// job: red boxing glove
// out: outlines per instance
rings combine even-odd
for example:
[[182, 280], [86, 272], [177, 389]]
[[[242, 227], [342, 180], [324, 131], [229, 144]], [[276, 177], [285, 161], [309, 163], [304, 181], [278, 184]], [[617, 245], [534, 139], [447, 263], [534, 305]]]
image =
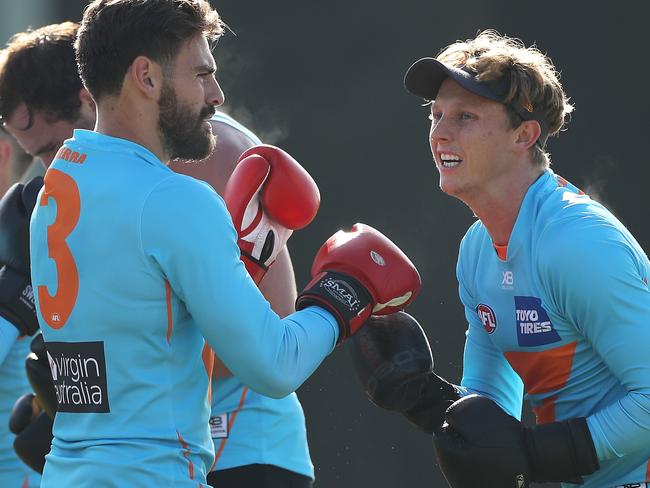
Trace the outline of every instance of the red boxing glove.
[[311, 271], [313, 279], [300, 294], [296, 303], [296, 309], [300, 310], [310, 305], [318, 305], [332, 312], [339, 322], [339, 343], [355, 333], [371, 315], [387, 315], [404, 309], [415, 297], [420, 290], [421, 282], [419, 274], [409, 258], [393, 243], [376, 229], [364, 224], [356, 223], [349, 232], [339, 231], [327, 240], [315, 257]]
[[250, 276], [258, 284], [285, 245], [293, 231], [304, 227], [312, 221], [318, 210], [320, 202], [320, 195], [317, 185], [308, 173], [296, 160], [283, 150], [271, 145], [258, 145], [247, 150], [240, 157], [237, 165], [225, 187], [224, 199], [238, 234], [238, 243], [241, 253], [241, 258]]

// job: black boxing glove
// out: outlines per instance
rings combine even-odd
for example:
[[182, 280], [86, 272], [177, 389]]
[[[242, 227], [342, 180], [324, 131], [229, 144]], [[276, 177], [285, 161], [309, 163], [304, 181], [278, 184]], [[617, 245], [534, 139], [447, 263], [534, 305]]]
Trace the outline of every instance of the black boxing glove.
[[470, 394], [451, 405], [445, 415], [445, 421], [441, 428], [437, 429], [433, 437], [434, 450], [441, 469], [451, 488], [501, 488], [505, 487], [526, 488], [533, 482], [561, 482], [583, 484], [582, 476], [591, 474], [600, 468], [594, 446], [585, 418], [576, 418], [540, 425], [530, 428], [524, 427], [518, 420], [504, 412], [497, 404], [488, 398]]
[[19, 458], [32, 469], [39, 473], [43, 472], [45, 461], [45, 456], [49, 453], [53, 436], [52, 432], [53, 420], [45, 411], [42, 411], [17, 435], [14, 441], [14, 449]]
[[52, 374], [49, 364], [45, 343], [42, 334], [40, 333], [33, 337], [30, 347], [31, 347], [31, 352], [26, 359], [25, 365], [27, 377], [37, 398], [39, 403], [51, 418], [54, 418], [57, 409], [58, 403], [53, 381]]
[[40, 407], [36, 402], [34, 393], [28, 393], [19, 397], [12, 408], [9, 419], [9, 429], [13, 434], [18, 434], [26, 428], [35, 418], [40, 412]]
[[38, 192], [43, 185], [42, 177], [37, 177], [25, 185], [17, 183], [11, 187], [0, 201], [0, 315], [13, 324], [18, 329], [20, 336], [32, 336], [39, 328], [35, 310], [34, 298], [30, 275], [29, 242], [29, 229], [31, 214], [35, 204]]
[[445, 409], [461, 397], [457, 388], [433, 372], [433, 359], [428, 340], [419, 323], [410, 315], [404, 312], [398, 312], [390, 315], [380, 316], [372, 316], [349, 342], [348, 350], [352, 359], [355, 371], [369, 399], [378, 406], [387, 410], [400, 412], [411, 422], [427, 433], [432, 434], [435, 427], [441, 425]]

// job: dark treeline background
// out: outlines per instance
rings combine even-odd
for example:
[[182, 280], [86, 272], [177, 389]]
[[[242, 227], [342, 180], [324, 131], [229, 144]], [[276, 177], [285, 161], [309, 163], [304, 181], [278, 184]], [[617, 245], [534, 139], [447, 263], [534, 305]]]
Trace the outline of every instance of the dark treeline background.
[[[224, 109], [254, 130], [266, 141], [282, 146], [302, 162], [321, 187], [322, 207], [312, 226], [293, 235], [290, 243], [299, 287], [307, 283], [312, 257], [322, 241], [339, 228], [362, 221], [378, 228], [400, 245], [416, 264], [423, 278], [423, 291], [409, 311], [420, 319], [431, 341], [437, 372], [453, 381], [460, 381], [465, 324], [458, 298], [454, 270], [458, 243], [474, 217], [462, 203], [441, 194], [427, 143], [427, 110], [401, 87], [404, 70], [419, 57], [432, 56], [449, 43], [474, 36], [479, 30], [490, 28], [536, 45], [550, 56], [561, 71], [564, 87], [577, 108], [565, 133], [549, 142], [554, 170], [607, 204], [647, 249], [650, 244], [647, 203], [649, 90], [650, 4], [644, 0], [523, 2], [519, 1], [349, 0], [312, 1], [212, 0], [232, 31], [217, 44], [218, 77], [228, 98]], [[435, 464], [430, 439], [396, 415], [380, 411], [367, 401], [353, 374], [344, 346], [337, 349], [298, 391], [307, 417], [311, 450], [317, 476], [316, 488], [388, 487], [435, 488], [446, 486]], [[80, 19], [85, 0], [49, 0], [59, 5], [55, 21]]]

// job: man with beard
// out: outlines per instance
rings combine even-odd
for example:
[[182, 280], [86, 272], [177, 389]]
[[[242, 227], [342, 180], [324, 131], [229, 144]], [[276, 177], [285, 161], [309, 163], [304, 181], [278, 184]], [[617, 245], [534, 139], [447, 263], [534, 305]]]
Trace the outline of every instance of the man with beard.
[[225, 203], [208, 185], [171, 171], [166, 164], [170, 159], [202, 159], [215, 145], [208, 120], [224, 97], [214, 75], [216, 67], [207, 42], [223, 33], [219, 15], [203, 0], [96, 0], [86, 8], [75, 46], [81, 77], [97, 106], [95, 131], [77, 130], [58, 152], [48, 171], [31, 222], [31, 268], [38, 318], [43, 332], [58, 399], [53, 441], [43, 474], [43, 486], [193, 486], [204, 484], [215, 455], [208, 427], [212, 347], [227, 367], [250, 388], [268, 396], [282, 397], [295, 390], [333, 348], [361, 328], [371, 313], [390, 313], [405, 307], [419, 291], [419, 275], [406, 256], [380, 232], [361, 224], [333, 236], [320, 250], [313, 264], [314, 278], [297, 299], [298, 312], [280, 320], [256, 287], [294, 230], [308, 223], [318, 207], [318, 190], [308, 174], [287, 153], [270, 146], [259, 146], [245, 152], [225, 190]]
[[[78, 75], [73, 46], [79, 24], [67, 22], [16, 34], [3, 52], [4, 60], [0, 67], [0, 91], [3, 100], [14, 102], [1, 105], [6, 128], [17, 140], [41, 156], [28, 171], [30, 175], [25, 182], [44, 172], [43, 166], [52, 164], [53, 153], [46, 154], [38, 149], [45, 146], [63, 145], [63, 141], [71, 137], [75, 128], [88, 129], [94, 125], [95, 107]], [[233, 376], [217, 357], [213, 374], [212, 416], [210, 420], [217, 458], [208, 480], [212, 485], [244, 487], [246, 479], [252, 479], [257, 487], [281, 485], [309, 486], [313, 477], [313, 467], [309, 456], [303, 411], [294, 392], [283, 399], [270, 398], [252, 391]], [[261, 142], [253, 133], [223, 113], [217, 113], [210, 121], [213, 133], [219, 139], [215, 151], [205, 160], [198, 162], [171, 161], [172, 170], [207, 181], [221, 196], [239, 157], [244, 151]], [[12, 424], [19, 435], [15, 445], [24, 461], [37, 471], [42, 471], [51, 438], [51, 425], [45, 412], [40, 413], [39, 403], [45, 403], [52, 413], [56, 407], [56, 399], [48, 405], [44, 389], [47, 385], [36, 383], [37, 400], [30, 394], [20, 398], [13, 413]], [[296, 295], [296, 285], [289, 253], [285, 247], [258, 286], [275, 312], [283, 317], [293, 312]], [[12, 362], [13, 372], [5, 371], [4, 378], [19, 374], [25, 384], [24, 359], [29, 351], [29, 341], [16, 341], [15, 364], [7, 358], [1, 365], [5, 370]], [[29, 372], [40, 374], [32, 382], [52, 382], [47, 378], [49, 367], [40, 343], [28, 361]], [[16, 388], [4, 380], [0, 386], [7, 390], [7, 417], [17, 396], [28, 387]], [[12, 136], [0, 134], [0, 156], [7, 155], [7, 162], [12, 152]], [[37, 120], [37, 127], [16, 125], [15, 116], [25, 111]], [[13, 456], [24, 473], [25, 468], [16, 457], [11, 446], [13, 439], [7, 429], [7, 456]], [[0, 478], [7, 486], [18, 485], [0, 473]], [[231, 426], [226, 422], [218, 429], [221, 419], [236, 418]], [[18, 330], [8, 322], [7, 329], [17, 337]], [[48, 77], [30, 75], [39, 72], [49, 73]], [[13, 339], [6, 344], [7, 349], [14, 343]], [[260, 428], [273, 424], [274, 428]]]

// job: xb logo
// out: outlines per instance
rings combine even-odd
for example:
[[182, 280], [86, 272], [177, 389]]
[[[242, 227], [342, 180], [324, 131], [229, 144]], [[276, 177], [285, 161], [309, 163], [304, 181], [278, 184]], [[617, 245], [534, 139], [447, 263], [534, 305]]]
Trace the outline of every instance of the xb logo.
[[514, 276], [512, 271], [504, 271], [502, 274], [502, 285], [506, 285], [511, 286], [514, 284]]

